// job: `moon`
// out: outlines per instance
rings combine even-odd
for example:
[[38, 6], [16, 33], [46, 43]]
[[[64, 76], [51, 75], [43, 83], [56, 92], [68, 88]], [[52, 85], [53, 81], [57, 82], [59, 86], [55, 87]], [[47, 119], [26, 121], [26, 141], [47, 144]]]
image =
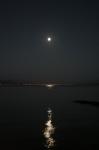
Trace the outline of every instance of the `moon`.
[[52, 38], [51, 37], [47, 37], [47, 41], [49, 44], [52, 40]]

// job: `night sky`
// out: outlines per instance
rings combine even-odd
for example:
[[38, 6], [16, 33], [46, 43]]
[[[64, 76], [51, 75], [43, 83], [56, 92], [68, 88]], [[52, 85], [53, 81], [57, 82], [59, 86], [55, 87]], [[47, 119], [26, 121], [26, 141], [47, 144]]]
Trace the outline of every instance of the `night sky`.
[[[0, 79], [2, 80], [6, 79], [19, 80], [48, 80], [55, 80], [70, 82], [99, 80], [99, 19], [99, 3], [94, 1], [78, 1], [80, 2], [72, 1], [48, 1], [40, 1], [36, 2], [27, 0], [28, 1], [18, 1], [4, 1], [0, 2]], [[52, 44], [50, 46], [46, 41], [47, 35], [51, 35], [53, 38]]]

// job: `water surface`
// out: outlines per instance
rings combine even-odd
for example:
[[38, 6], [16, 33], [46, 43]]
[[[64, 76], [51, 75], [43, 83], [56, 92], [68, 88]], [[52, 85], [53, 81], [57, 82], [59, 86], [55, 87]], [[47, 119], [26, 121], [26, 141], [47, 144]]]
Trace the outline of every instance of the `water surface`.
[[9, 147], [12, 149], [26, 149], [30, 150], [39, 149], [46, 149], [44, 146], [44, 138], [42, 132], [43, 127], [44, 129], [44, 124], [47, 119], [47, 112], [46, 112], [49, 107], [53, 110], [53, 120], [55, 124], [56, 128], [55, 138], [56, 140], [56, 149], [91, 149], [95, 149], [95, 147], [99, 148], [98, 144], [99, 138], [99, 107], [92, 106], [88, 105], [83, 105], [72, 102], [78, 100], [82, 100], [99, 101], [99, 87], [55, 87], [51, 89], [45, 87], [41, 87], [5, 87], [0, 88], [0, 118], [1, 140], [4, 144], [3, 147]]

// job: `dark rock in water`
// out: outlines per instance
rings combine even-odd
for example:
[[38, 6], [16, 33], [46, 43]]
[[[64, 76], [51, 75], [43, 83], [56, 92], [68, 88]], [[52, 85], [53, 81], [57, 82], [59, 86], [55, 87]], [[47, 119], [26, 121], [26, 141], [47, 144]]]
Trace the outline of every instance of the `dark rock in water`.
[[95, 107], [99, 107], [99, 102], [95, 101], [82, 100], [74, 100], [73, 103], [77, 103], [85, 105], [90, 105]]

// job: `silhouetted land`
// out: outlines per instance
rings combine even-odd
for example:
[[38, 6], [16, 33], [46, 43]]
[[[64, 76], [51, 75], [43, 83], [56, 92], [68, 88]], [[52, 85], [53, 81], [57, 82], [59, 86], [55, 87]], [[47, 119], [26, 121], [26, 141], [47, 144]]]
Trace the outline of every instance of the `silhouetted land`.
[[86, 86], [84, 87], [89, 86], [99, 86], [99, 81], [91, 82], [79, 82], [71, 83], [67, 83], [63, 81], [36, 81], [26, 80], [28, 81], [24, 80], [0, 80], [0, 87], [15, 86], [15, 87], [18, 86], [45, 86], [47, 84], [54, 84], [56, 86], [73, 87], [82, 86]]

